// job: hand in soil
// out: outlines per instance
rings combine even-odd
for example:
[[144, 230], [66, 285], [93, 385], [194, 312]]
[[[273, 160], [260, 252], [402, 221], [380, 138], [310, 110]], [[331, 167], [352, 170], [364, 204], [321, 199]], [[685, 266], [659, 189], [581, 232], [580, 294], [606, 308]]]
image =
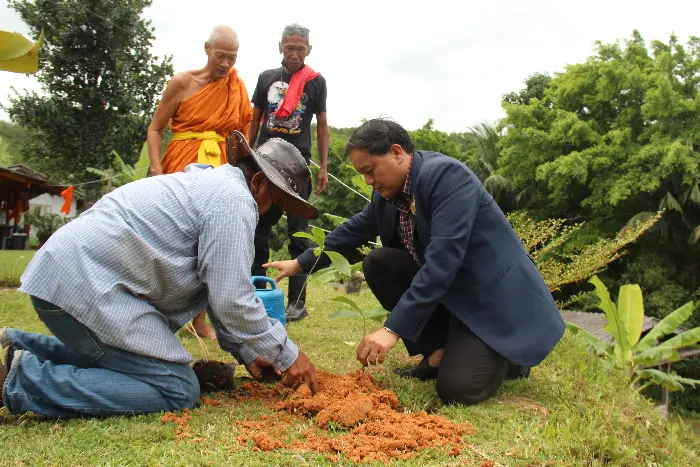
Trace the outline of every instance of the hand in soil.
[[319, 388], [314, 367], [306, 355], [300, 350], [299, 351], [298, 356], [294, 363], [284, 372], [284, 379], [293, 383], [297, 381], [301, 381], [307, 385], [314, 395], [318, 392]]
[[363, 366], [373, 365], [377, 365], [384, 362], [387, 354], [398, 342], [399, 336], [389, 332], [384, 329], [380, 329], [364, 337], [358, 346], [357, 351], [357, 359], [361, 362]]
[[296, 260], [287, 260], [281, 261], [267, 263], [262, 265], [263, 268], [275, 268], [279, 270], [278, 274], [275, 278], [275, 282], [280, 282], [283, 278], [292, 276], [301, 271], [300, 263]]
[[251, 376], [256, 380], [262, 382], [270, 382], [279, 381], [281, 378], [281, 372], [274, 368], [271, 364], [260, 357], [246, 365], [246, 368]]

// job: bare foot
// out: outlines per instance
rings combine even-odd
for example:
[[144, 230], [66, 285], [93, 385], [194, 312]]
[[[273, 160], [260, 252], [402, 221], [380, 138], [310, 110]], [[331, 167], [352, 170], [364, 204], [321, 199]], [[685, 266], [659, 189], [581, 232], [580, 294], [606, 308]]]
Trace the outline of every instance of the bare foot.
[[428, 361], [429, 365], [434, 368], [439, 366], [442, 358], [444, 354], [444, 349], [438, 349], [429, 356]]
[[194, 328], [197, 334], [201, 337], [212, 340], [216, 340], [216, 335], [214, 331], [206, 322], [206, 312], [203, 311], [195, 317], [192, 322]]

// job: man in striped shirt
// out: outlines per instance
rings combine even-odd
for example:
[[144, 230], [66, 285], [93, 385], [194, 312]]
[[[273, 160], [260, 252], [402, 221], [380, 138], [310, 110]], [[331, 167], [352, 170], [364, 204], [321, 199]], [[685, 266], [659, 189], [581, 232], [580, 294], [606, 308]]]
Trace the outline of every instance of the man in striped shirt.
[[22, 277], [21, 291], [29, 294], [39, 317], [55, 337], [25, 332], [15, 329], [0, 328], [0, 382], [3, 402], [13, 414], [32, 412], [53, 417], [144, 413], [193, 407], [199, 396], [199, 384], [190, 364], [192, 358], [173, 334], [205, 307], [216, 332], [221, 348], [231, 353], [256, 379], [261, 377], [263, 368], [271, 366], [290, 379], [302, 379], [315, 393], [317, 384], [313, 365], [288, 337], [282, 323], [269, 318], [251, 283], [250, 271], [254, 255], [254, 234], [258, 217], [275, 205], [287, 213], [313, 219], [319, 212], [298, 195], [300, 188], [309, 182], [310, 172], [297, 148], [283, 140], [273, 139], [252, 152], [242, 134], [234, 131], [229, 141], [229, 164], [211, 169], [153, 177], [131, 183], [110, 193], [75, 220], [58, 230], [35, 256]]

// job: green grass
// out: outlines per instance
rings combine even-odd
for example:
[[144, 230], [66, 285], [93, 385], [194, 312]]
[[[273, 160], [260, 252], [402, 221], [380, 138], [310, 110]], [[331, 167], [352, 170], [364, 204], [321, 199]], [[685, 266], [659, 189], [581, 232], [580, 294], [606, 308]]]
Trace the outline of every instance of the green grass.
[[15, 288], [19, 286], [19, 279], [22, 273], [31, 260], [35, 253], [35, 250], [0, 250], [0, 286]]
[[[599, 360], [588, 353], [582, 340], [568, 334], [547, 360], [533, 371], [529, 379], [505, 383], [493, 399], [474, 407], [443, 406], [435, 394], [434, 383], [403, 380], [393, 375], [390, 369], [410, 364], [402, 345], [397, 346], [384, 366], [372, 372], [382, 383], [394, 390], [408, 411], [428, 409], [456, 421], [474, 424], [477, 433], [465, 437], [466, 445], [460, 458], [449, 457], [441, 450], [427, 451], [412, 460], [394, 463], [409, 466], [440, 465], [481, 465], [487, 458], [503, 465], [596, 465], [700, 466], [700, 440], [689, 425], [676, 418], [667, 422], [658, 417], [651, 403], [630, 390], [606, 371]], [[175, 425], [160, 423], [160, 414], [144, 416], [97, 419], [45, 420], [31, 415], [17, 416], [1, 412], [0, 421], [0, 466], [26, 465], [261, 465], [354, 465], [343, 459], [334, 464], [319, 455], [285, 450], [263, 453], [238, 444], [235, 438], [244, 432], [237, 425], [238, 420], [253, 418], [270, 410], [228, 399], [225, 406], [193, 411], [190, 430], [193, 436], [178, 443], [174, 440]], [[335, 372], [348, 372], [360, 367], [354, 357], [355, 347], [343, 342], [358, 342], [362, 333], [362, 323], [346, 319], [329, 319], [328, 315], [342, 305], [329, 300], [339, 293], [331, 287], [312, 283], [309, 288], [310, 318], [289, 326], [289, 334], [309, 356], [317, 368]], [[38, 332], [47, 332], [31, 308], [28, 298], [15, 290], [0, 289], [0, 324]], [[181, 340], [197, 359], [203, 355], [195, 339], [181, 332]], [[365, 306], [376, 306], [376, 300], [364, 288], [357, 302]], [[231, 360], [210, 342], [208, 346], [213, 358]], [[297, 438], [302, 429], [300, 424], [288, 436]], [[243, 376], [246, 370], [239, 368], [236, 373]]]

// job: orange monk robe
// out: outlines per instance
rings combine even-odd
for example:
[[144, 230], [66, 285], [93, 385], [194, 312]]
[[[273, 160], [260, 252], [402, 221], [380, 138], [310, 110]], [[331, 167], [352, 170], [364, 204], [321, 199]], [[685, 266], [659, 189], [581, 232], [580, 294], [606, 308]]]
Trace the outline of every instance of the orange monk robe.
[[[162, 160], [163, 173], [182, 172], [187, 164], [201, 162], [217, 166], [226, 162], [225, 140], [233, 130], [237, 130], [247, 136], [252, 116], [252, 108], [245, 85], [238, 75], [237, 71], [232, 67], [226, 77], [208, 84], [186, 100], [180, 103], [175, 115], [171, 118], [171, 130], [176, 138], [178, 134], [188, 139], [178, 140], [174, 139], [168, 145]], [[206, 144], [217, 144], [221, 154], [217, 161], [201, 160], [200, 149], [205, 142], [203, 132], [217, 132], [219, 141], [206, 141]], [[191, 132], [199, 133], [199, 140]]]

